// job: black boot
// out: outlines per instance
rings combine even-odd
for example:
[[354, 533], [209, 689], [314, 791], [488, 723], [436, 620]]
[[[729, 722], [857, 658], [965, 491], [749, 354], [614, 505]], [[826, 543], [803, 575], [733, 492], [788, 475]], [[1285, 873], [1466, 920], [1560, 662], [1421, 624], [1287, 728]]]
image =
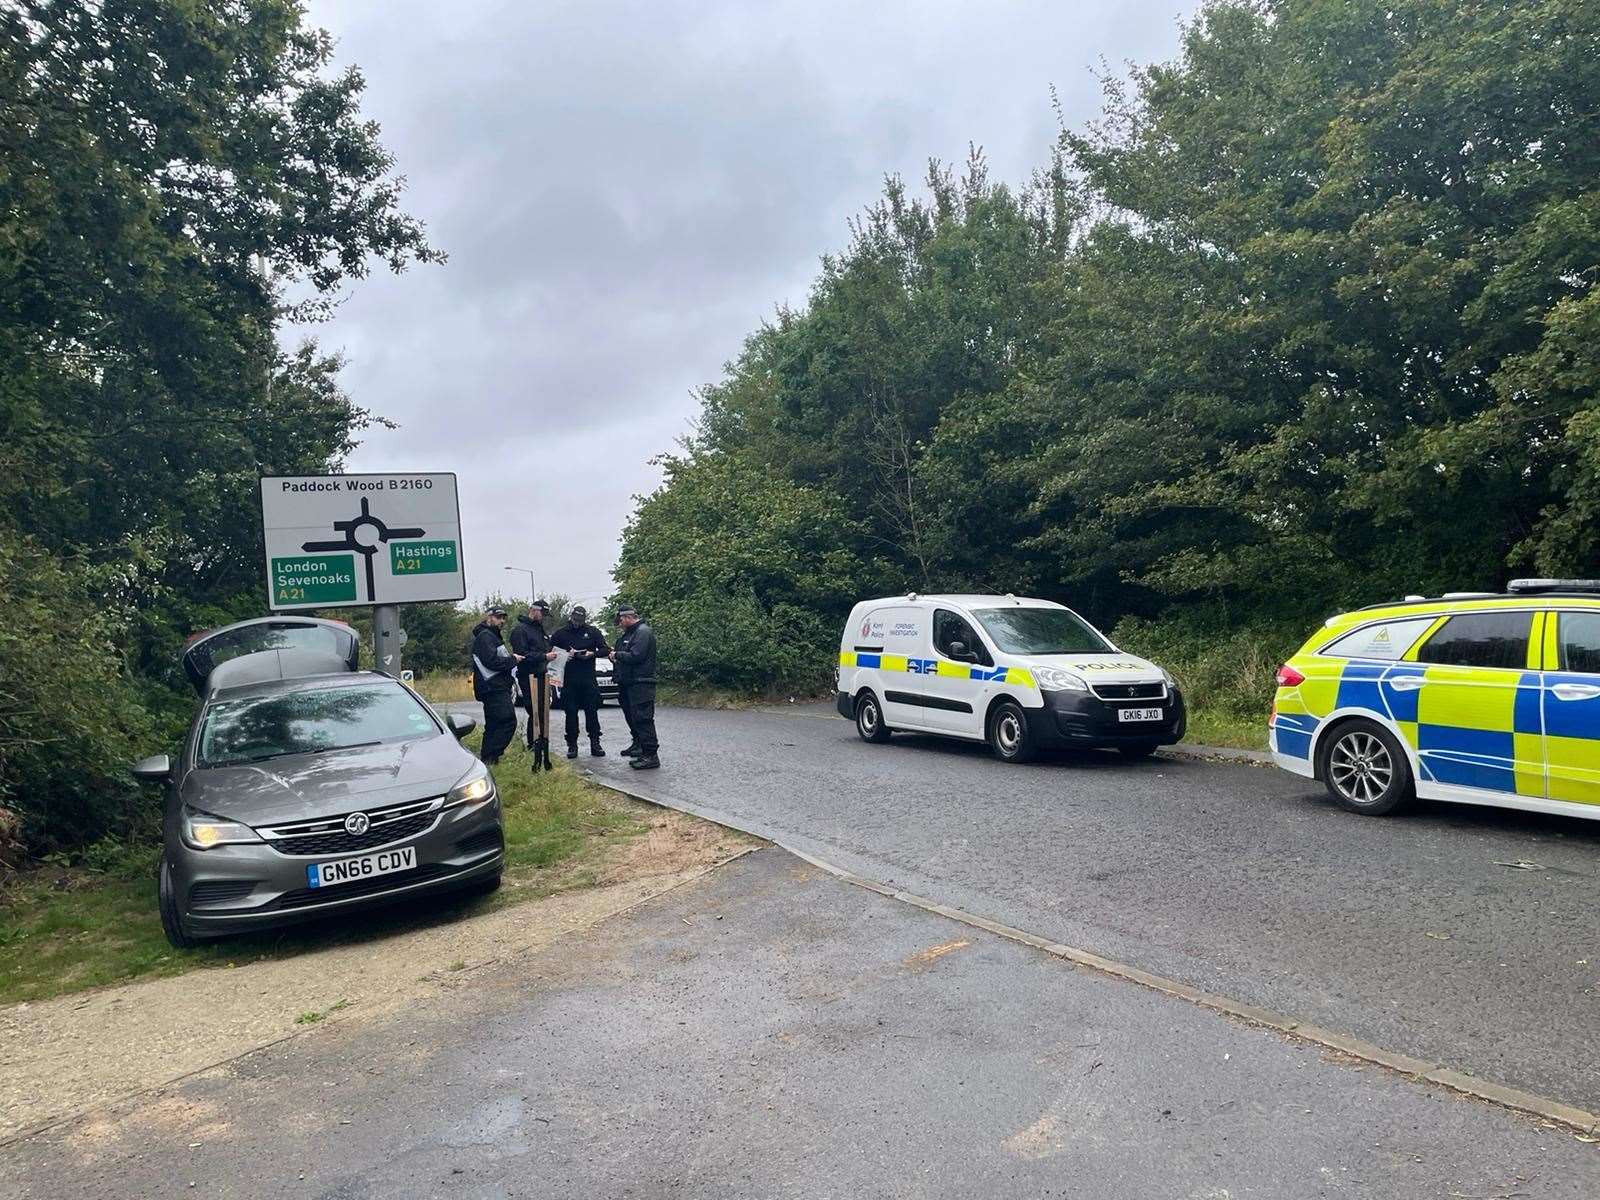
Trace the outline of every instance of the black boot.
[[576, 759], [578, 756], [578, 748], [576, 743], [568, 743], [566, 755], [567, 759]]
[[621, 751], [621, 755], [627, 758], [632, 758], [640, 756], [644, 753], [642, 749], [636, 742], [632, 742]]
[[602, 747], [598, 739], [591, 740], [591, 750], [590, 752], [592, 757], [605, 757], [606, 753]]
[[661, 764], [657, 754], [642, 754], [632, 760], [629, 765], [634, 769], [644, 770], [660, 768]]

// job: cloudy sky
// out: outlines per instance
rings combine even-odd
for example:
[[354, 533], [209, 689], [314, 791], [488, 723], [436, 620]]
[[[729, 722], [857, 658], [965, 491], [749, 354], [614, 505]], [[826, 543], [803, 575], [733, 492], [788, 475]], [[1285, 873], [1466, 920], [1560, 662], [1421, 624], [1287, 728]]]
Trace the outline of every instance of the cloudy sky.
[[746, 0], [514, 0], [308, 0], [310, 19], [336, 35], [338, 63], [359, 63], [369, 82], [365, 106], [409, 181], [406, 203], [450, 262], [367, 279], [315, 335], [350, 358], [343, 382], [359, 403], [400, 423], [400, 429], [371, 432], [349, 470], [453, 470], [459, 472], [469, 593], [526, 594], [526, 577], [505, 573], [506, 565], [535, 568], [538, 588], [594, 600], [604, 595], [633, 498], [658, 484], [651, 458], [672, 448], [699, 409], [693, 390], [713, 380], [777, 303], [803, 304], [820, 255], [845, 243], [847, 218], [875, 200], [887, 172], [919, 179], [930, 156], [960, 162], [971, 142], [985, 149], [994, 178], [1020, 181], [1046, 160], [1056, 131], [1052, 84], [1071, 125], [1098, 111], [1097, 65], [1170, 59], [1191, 0], [922, 1]]

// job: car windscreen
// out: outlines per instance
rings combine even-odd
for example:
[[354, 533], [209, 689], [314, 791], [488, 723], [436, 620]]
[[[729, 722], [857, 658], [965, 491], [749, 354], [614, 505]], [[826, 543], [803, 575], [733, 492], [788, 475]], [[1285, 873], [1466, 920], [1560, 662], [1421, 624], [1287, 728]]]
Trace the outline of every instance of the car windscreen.
[[415, 696], [396, 684], [321, 688], [218, 701], [208, 707], [200, 732], [197, 759], [202, 767], [216, 767], [437, 735], [439, 729]]
[[1051, 608], [1017, 607], [974, 610], [972, 614], [999, 648], [1006, 653], [1025, 656], [1059, 654], [1112, 652], [1115, 648], [1098, 633], [1069, 610]]

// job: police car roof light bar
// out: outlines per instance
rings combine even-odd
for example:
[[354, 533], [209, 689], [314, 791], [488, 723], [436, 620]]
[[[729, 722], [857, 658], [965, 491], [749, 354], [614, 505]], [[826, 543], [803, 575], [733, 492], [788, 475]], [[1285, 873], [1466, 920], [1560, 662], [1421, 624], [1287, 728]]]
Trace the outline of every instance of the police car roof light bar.
[[1600, 593], [1600, 580], [1548, 578], [1523, 578], [1511, 580], [1507, 586], [1508, 593], [1517, 594], [1538, 594], [1554, 592], [1565, 593]]

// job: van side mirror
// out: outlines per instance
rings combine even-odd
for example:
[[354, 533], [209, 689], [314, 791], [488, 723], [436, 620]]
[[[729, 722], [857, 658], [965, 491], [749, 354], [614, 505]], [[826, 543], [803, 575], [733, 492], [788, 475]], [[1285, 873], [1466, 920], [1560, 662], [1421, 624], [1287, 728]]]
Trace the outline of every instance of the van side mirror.
[[170, 757], [164, 753], [143, 758], [131, 766], [131, 773], [134, 778], [143, 783], [165, 783], [171, 780], [172, 766]]
[[472, 732], [477, 726], [477, 722], [471, 717], [464, 714], [452, 712], [447, 715], [447, 724], [451, 731], [458, 740], [463, 738]]
[[963, 641], [952, 641], [949, 646], [949, 657], [956, 660], [973, 662], [977, 661], [977, 657]]

